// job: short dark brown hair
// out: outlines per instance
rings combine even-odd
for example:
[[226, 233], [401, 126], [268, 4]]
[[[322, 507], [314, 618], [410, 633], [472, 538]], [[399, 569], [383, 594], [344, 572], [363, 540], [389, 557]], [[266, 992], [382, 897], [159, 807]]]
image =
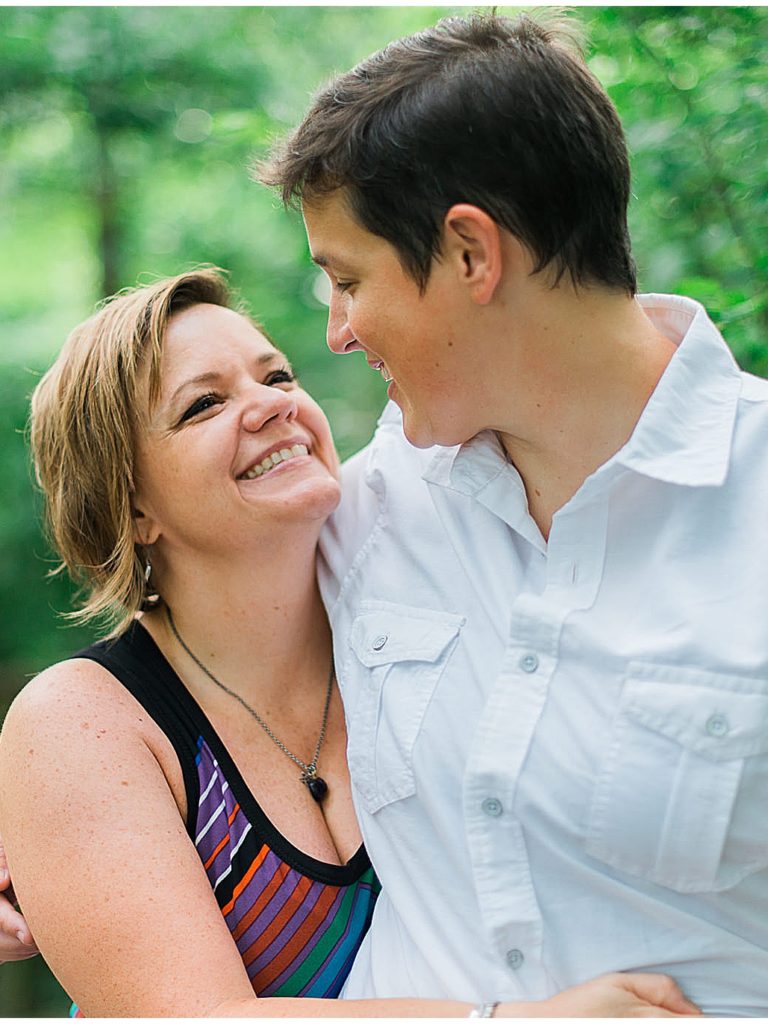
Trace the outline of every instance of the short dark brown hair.
[[514, 19], [488, 14], [447, 18], [431, 28], [394, 42], [321, 89], [301, 124], [255, 172], [263, 183], [281, 188], [285, 205], [320, 198], [342, 188], [360, 225], [393, 244], [406, 270], [425, 288], [433, 259], [439, 255], [443, 216], [455, 202], [477, 205], [523, 242], [534, 256], [536, 272], [551, 267], [558, 281], [567, 272], [575, 284], [599, 283], [634, 294], [636, 283], [626, 218], [630, 189], [629, 163], [621, 123], [610, 99], [585, 64], [575, 31], [560, 17], [522, 15]]

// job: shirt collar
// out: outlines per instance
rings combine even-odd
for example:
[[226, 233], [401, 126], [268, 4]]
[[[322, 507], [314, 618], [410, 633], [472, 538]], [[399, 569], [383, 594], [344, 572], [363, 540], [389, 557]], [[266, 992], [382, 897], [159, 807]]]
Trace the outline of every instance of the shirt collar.
[[478, 501], [541, 550], [546, 550], [546, 545], [529, 513], [524, 483], [518, 471], [508, 459], [496, 433], [486, 429], [459, 447], [437, 449], [422, 477], [427, 482], [468, 496]]
[[[693, 486], [720, 485], [727, 475], [736, 407], [742, 383], [737, 363], [700, 303], [680, 296], [649, 294], [637, 298], [653, 325], [678, 346], [626, 445], [609, 461], [660, 480]], [[474, 496], [505, 478], [507, 486], [512, 482], [525, 508], [525, 490], [519, 474], [509, 462], [495, 433], [485, 430], [461, 446], [437, 449], [423, 476], [424, 480]]]
[[621, 465], [665, 482], [694, 486], [720, 486], [727, 475], [736, 410], [741, 387], [740, 371], [726, 344], [700, 304], [684, 297], [649, 294], [637, 297], [646, 314], [657, 329], [678, 346], [643, 412], [630, 439], [614, 458]]

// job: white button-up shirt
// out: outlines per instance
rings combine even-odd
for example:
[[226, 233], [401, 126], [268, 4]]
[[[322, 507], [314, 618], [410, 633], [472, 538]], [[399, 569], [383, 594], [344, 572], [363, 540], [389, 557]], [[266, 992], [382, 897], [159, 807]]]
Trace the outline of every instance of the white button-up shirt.
[[666, 971], [709, 1015], [768, 1015], [768, 383], [741, 372], [700, 305], [676, 297], [644, 296], [644, 311], [678, 347], [626, 446], [590, 476], [554, 518], [548, 543], [529, 514], [523, 483], [493, 433], [485, 432], [459, 448], [419, 451], [406, 444], [396, 408], [386, 410], [372, 445], [348, 464], [345, 501], [324, 535], [321, 581], [333, 624], [338, 674], [345, 702], [354, 795], [365, 842], [384, 886], [371, 927], [346, 988], [346, 997], [411, 995], [480, 999], [537, 999], [608, 970]]

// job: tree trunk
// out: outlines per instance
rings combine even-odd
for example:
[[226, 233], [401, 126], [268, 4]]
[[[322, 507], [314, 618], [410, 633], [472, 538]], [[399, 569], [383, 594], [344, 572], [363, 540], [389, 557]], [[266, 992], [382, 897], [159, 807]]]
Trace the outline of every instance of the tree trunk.
[[100, 125], [97, 120], [95, 124], [98, 158], [95, 194], [98, 223], [98, 249], [101, 265], [100, 296], [113, 295], [121, 287], [120, 274], [120, 238], [121, 234], [118, 211], [119, 203], [119, 183], [111, 155], [110, 134], [104, 125]]

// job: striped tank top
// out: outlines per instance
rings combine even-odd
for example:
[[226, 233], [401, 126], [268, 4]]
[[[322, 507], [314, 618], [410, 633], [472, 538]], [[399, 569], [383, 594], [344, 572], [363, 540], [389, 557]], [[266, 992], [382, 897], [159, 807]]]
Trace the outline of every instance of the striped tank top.
[[[274, 828], [245, 784], [235, 764], [204, 713], [140, 623], [136, 622], [116, 641], [98, 643], [73, 656], [99, 662], [126, 687], [168, 737], [178, 757], [183, 774], [188, 808], [187, 833], [193, 842], [257, 996], [279, 996], [337, 998], [369, 925], [380, 886], [362, 846], [345, 866], [323, 863], [298, 850]], [[75, 1007], [72, 1016], [81, 1016]]]

